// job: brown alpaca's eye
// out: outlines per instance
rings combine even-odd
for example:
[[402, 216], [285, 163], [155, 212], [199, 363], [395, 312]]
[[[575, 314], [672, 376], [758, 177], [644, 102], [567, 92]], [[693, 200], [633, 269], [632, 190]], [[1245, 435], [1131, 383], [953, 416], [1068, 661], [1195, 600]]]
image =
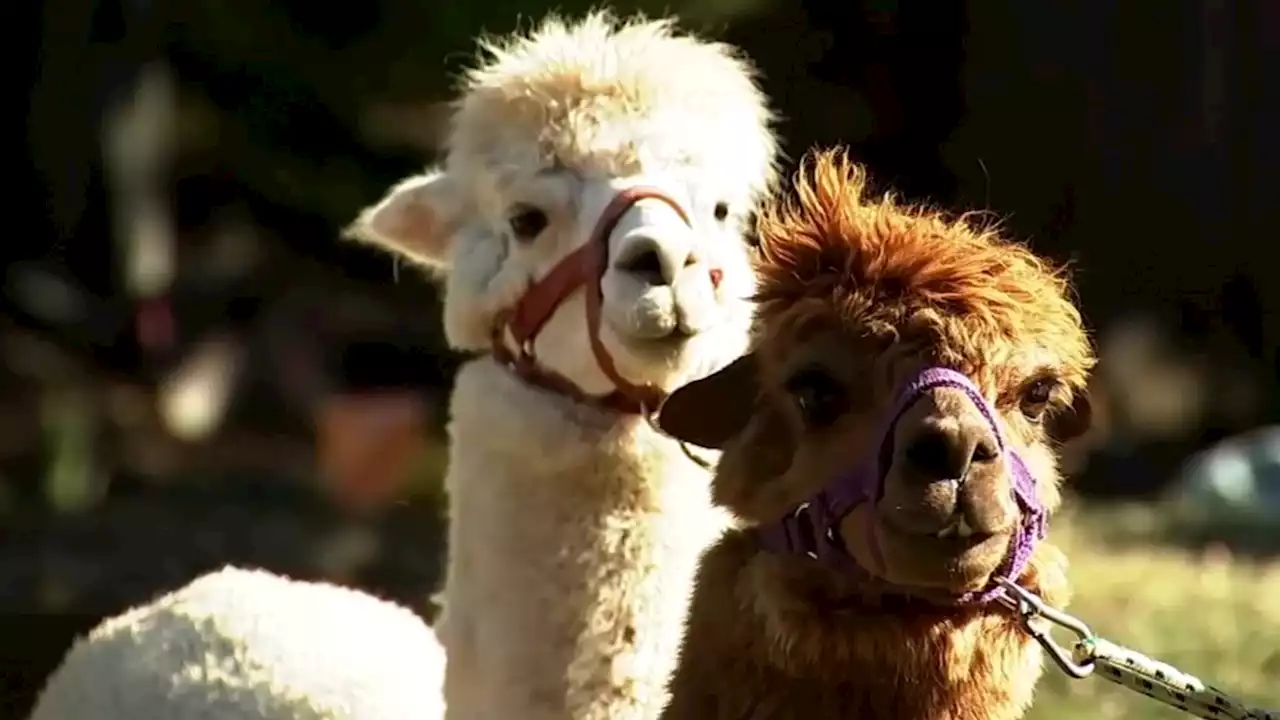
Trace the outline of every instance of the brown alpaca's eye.
[[714, 216], [717, 221], [723, 222], [729, 215], [729, 207], [727, 203], [722, 201], [716, 204], [714, 208]]
[[1039, 420], [1043, 415], [1050, 401], [1057, 382], [1049, 377], [1031, 381], [1023, 388], [1020, 400], [1020, 409], [1027, 418], [1033, 420]]
[[822, 368], [816, 367], [809, 367], [801, 370], [790, 377], [785, 384], [785, 389], [792, 397], [804, 420], [807, 427], [811, 429], [821, 429], [834, 423], [848, 409], [848, 395], [843, 385]]
[[530, 242], [538, 237], [550, 222], [544, 212], [536, 208], [528, 206], [516, 206], [509, 217], [508, 221], [514, 237], [520, 242]]

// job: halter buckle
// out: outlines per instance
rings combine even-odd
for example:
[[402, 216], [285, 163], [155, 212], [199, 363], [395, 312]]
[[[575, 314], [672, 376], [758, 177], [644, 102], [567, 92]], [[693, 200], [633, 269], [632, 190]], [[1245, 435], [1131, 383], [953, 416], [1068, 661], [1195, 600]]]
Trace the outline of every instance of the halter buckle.
[[809, 502], [803, 502], [787, 515], [783, 521], [787, 543], [793, 551], [798, 551], [815, 560], [819, 559], [818, 548], [818, 528], [810, 512], [813, 505]]
[[532, 363], [536, 361], [536, 351], [534, 346], [534, 342], [532, 338], [528, 338], [521, 342], [518, 349], [520, 362]]

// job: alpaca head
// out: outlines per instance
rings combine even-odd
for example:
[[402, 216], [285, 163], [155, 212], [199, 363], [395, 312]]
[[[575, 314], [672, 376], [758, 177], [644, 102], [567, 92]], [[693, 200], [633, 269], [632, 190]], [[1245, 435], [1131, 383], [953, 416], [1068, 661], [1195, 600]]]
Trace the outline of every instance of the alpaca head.
[[455, 104], [444, 167], [404, 181], [358, 218], [351, 233], [447, 273], [445, 329], [452, 346], [477, 352], [499, 343], [514, 354], [526, 350], [540, 365], [590, 395], [605, 394], [626, 383], [666, 389], [721, 363], [745, 349], [753, 281], [744, 234], [747, 217], [774, 177], [775, 142], [770, 129], [771, 117], [748, 64], [727, 46], [676, 34], [670, 21], [617, 21], [598, 12], [573, 25], [551, 18], [530, 33], [484, 44], [484, 62], [467, 73], [461, 97]]
[[[798, 177], [797, 198], [762, 214], [756, 349], [716, 374], [677, 390], [664, 406], [659, 423], [675, 437], [724, 450], [715, 486], [716, 499], [752, 523], [768, 525], [815, 496], [835, 505], [829, 542], [866, 574], [863, 583], [902, 589], [926, 598], [954, 598], [987, 586], [1010, 553], [1027, 513], [1053, 509], [1059, 502], [1055, 444], [1084, 430], [1089, 408], [1083, 390], [1093, 354], [1062, 273], [1020, 246], [1001, 240], [993, 231], [917, 209], [863, 197], [863, 175], [836, 153], [823, 153]], [[862, 472], [866, 495], [828, 498], [818, 493]], [[1030, 503], [1020, 503], [1015, 482], [1019, 463], [1029, 472]]]

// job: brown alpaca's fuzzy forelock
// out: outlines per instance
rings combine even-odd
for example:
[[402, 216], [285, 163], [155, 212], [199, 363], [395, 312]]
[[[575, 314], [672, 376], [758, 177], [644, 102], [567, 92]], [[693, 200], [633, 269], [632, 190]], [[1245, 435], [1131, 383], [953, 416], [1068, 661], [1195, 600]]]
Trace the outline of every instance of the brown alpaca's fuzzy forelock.
[[1053, 343], [1048, 349], [1061, 362], [1062, 379], [1071, 390], [1082, 388], [1093, 359], [1080, 314], [1071, 300], [1065, 269], [1053, 266], [1022, 246], [1001, 239], [992, 227], [974, 226], [974, 213], [952, 220], [924, 209], [901, 206], [890, 194], [878, 199], [866, 198], [866, 175], [839, 151], [826, 151], [806, 160], [796, 178], [794, 196], [764, 209], [757, 220], [761, 251], [757, 259], [759, 315], [764, 322], [807, 299], [817, 299], [816, 311], [869, 331], [899, 332], [926, 324], [948, 356], [936, 360], [958, 365], [1005, 349], [1023, 348], [1030, 339]]

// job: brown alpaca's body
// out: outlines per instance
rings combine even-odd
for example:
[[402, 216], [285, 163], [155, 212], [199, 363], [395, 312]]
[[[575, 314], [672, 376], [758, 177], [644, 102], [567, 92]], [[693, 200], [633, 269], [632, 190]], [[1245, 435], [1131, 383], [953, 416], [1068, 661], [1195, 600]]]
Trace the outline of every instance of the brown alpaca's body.
[[[807, 587], [776, 558], [762, 554], [748, 533], [734, 531], [704, 555], [691, 608], [691, 617], [708, 619], [687, 628], [679, 666], [670, 686], [671, 699], [662, 720], [1016, 720], [1026, 711], [1042, 667], [1042, 651], [1004, 608], [979, 609], [959, 615], [885, 616], [851, 608], [817, 616], [807, 609], [813, 596], [828, 596], [821, 579]], [[1066, 600], [1065, 561], [1048, 547], [1032, 588], [1059, 605]], [[793, 613], [762, 616], [752, 600], [767, 592], [779, 605], [794, 604]]]

